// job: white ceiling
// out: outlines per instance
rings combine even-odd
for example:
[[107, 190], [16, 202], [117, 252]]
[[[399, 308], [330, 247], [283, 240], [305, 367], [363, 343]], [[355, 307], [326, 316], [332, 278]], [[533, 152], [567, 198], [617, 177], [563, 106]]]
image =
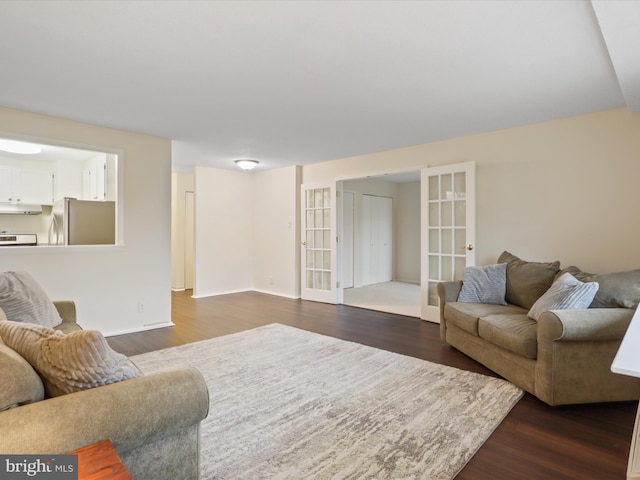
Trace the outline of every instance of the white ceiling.
[[625, 106], [633, 113], [640, 113], [640, 2], [636, 1], [309, 1], [100, 1], [0, 1], [0, 105], [174, 139], [174, 168], [182, 171], [194, 165], [234, 168], [233, 160], [244, 157], [259, 159], [259, 169], [308, 164]]

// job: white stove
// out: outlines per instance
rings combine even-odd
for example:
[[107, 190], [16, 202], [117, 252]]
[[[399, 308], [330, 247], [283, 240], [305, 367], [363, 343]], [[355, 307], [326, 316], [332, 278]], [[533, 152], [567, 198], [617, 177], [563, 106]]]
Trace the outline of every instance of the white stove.
[[12, 234], [2, 233], [0, 236], [0, 246], [20, 246], [37, 245], [37, 234]]

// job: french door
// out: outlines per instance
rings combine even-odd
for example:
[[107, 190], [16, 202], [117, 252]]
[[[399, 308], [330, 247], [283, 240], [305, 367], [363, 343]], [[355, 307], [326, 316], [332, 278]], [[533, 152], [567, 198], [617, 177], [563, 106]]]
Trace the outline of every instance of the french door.
[[423, 169], [421, 175], [421, 319], [439, 323], [439, 301], [437, 291], [438, 282], [454, 280], [462, 280], [465, 266], [475, 265], [475, 165], [472, 161], [464, 163]]
[[302, 274], [301, 299], [337, 304], [336, 255], [336, 195], [335, 184], [311, 185], [302, 184], [301, 189], [301, 223], [302, 227], [301, 238], [301, 270]]

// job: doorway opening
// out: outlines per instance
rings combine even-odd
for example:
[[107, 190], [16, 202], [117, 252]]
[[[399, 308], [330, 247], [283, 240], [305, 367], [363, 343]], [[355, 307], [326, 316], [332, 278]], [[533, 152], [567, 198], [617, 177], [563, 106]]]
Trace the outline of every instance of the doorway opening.
[[347, 180], [342, 180], [341, 261], [342, 304], [419, 318], [421, 314], [420, 269], [421, 240], [420, 233], [421, 214], [420, 171]]

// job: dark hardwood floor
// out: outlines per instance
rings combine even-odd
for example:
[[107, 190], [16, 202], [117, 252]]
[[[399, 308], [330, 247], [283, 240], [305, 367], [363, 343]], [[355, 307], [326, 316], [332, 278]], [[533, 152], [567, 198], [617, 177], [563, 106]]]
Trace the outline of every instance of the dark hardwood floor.
[[[172, 315], [175, 326], [108, 338], [109, 344], [116, 350], [128, 356], [233, 333], [276, 322], [406, 355], [489, 375], [494, 373], [439, 340], [439, 325], [412, 318], [341, 305], [334, 305], [290, 299], [253, 292], [240, 293], [199, 299], [190, 298], [191, 292], [172, 292]], [[456, 478], [469, 480], [566, 479], [623, 480], [625, 476], [637, 402], [561, 407], [550, 407], [526, 393], [497, 429]]]

